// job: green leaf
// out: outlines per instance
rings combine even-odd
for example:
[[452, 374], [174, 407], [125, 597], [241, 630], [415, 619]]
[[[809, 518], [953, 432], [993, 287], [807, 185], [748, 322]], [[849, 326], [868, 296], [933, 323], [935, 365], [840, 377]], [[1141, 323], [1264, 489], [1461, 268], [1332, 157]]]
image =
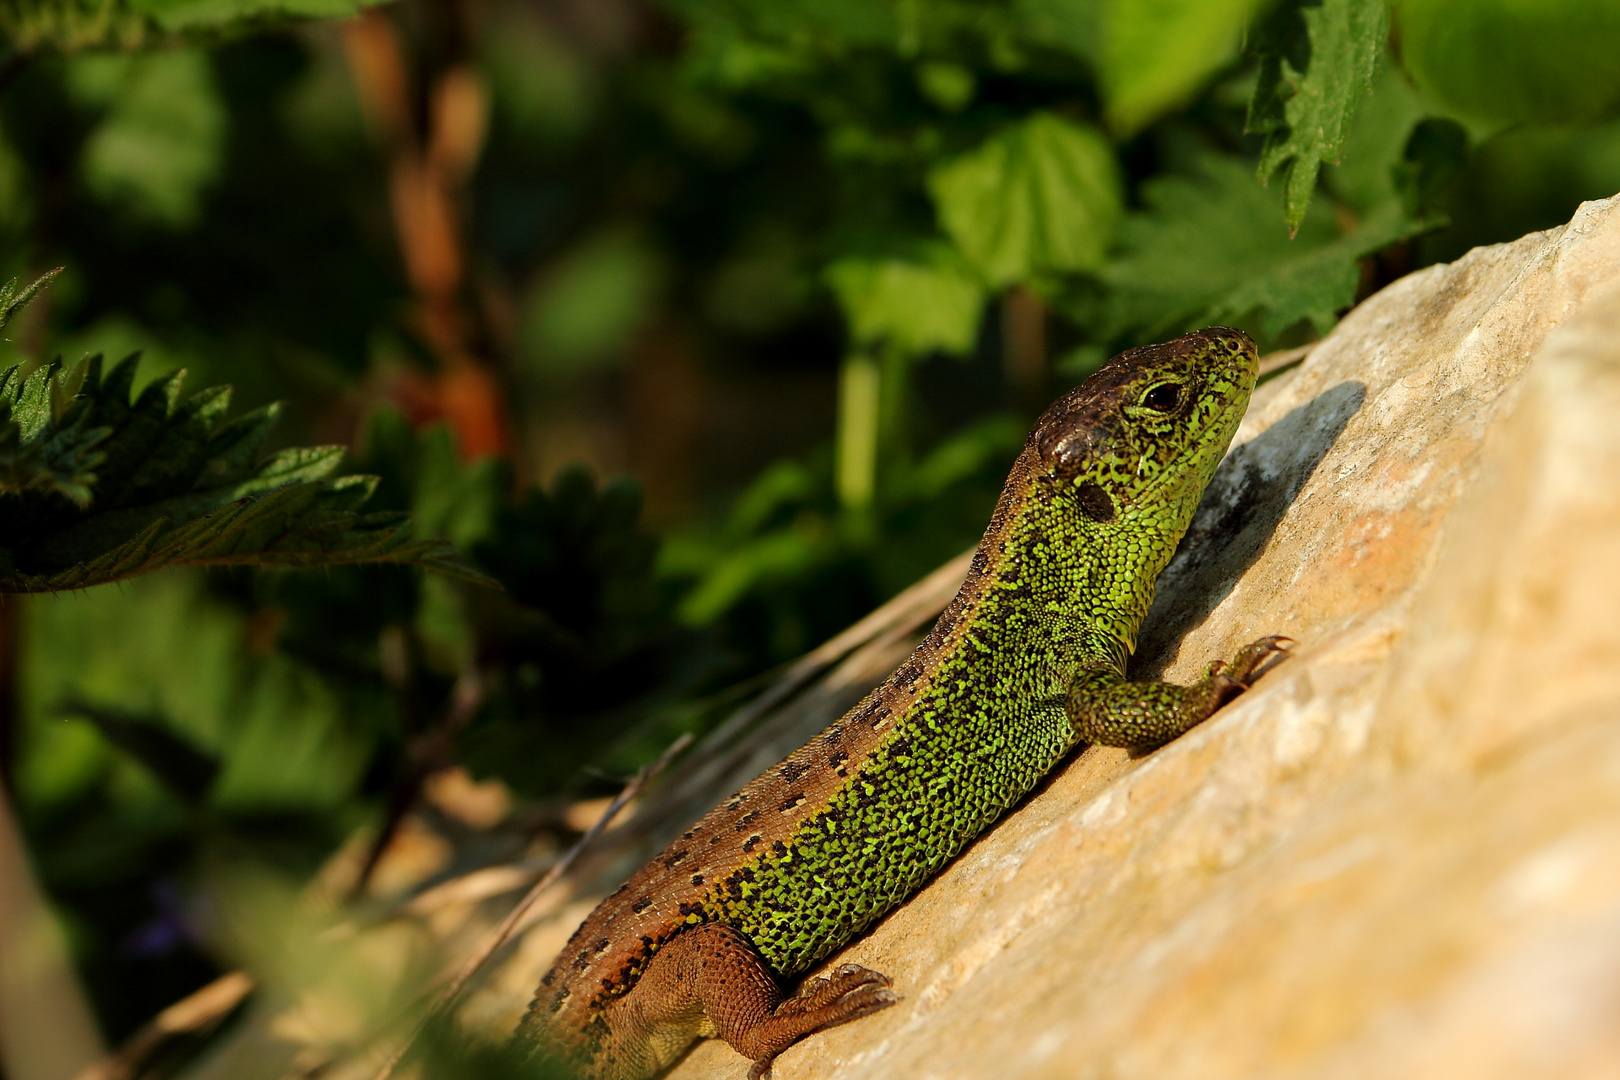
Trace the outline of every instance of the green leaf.
[[132, 12], [117, 0], [0, 0], [0, 32], [18, 53], [53, 51], [72, 53], [99, 48], [136, 49], [148, 44], [156, 35], [147, 19]]
[[360, 512], [376, 481], [371, 476], [332, 477], [343, 451], [335, 447], [284, 450], [263, 460], [259, 451], [280, 409], [274, 405], [226, 421], [229, 388], [214, 388], [181, 401], [182, 371], [154, 382], [130, 402], [137, 357], [131, 356], [103, 376], [100, 356], [65, 371], [55, 363], [22, 380], [16, 367], [0, 373], [0, 462], [9, 446], [14, 463], [43, 462], [55, 480], [13, 485], [0, 493], [0, 591], [24, 592], [75, 589], [179, 564], [307, 566], [362, 562], [412, 563], [483, 581], [443, 540], [412, 540], [407, 514]]
[[1620, 112], [1620, 6], [1609, 0], [1473, 0], [1397, 0], [1396, 9], [1403, 63], [1423, 92], [1459, 116], [1494, 127], [1516, 122], [1554, 123], [1595, 119]]
[[568, 378], [620, 360], [657, 298], [660, 274], [656, 257], [635, 235], [623, 229], [608, 229], [563, 257], [538, 281], [523, 310], [522, 339], [525, 363], [534, 371], [553, 377]]
[[1278, 8], [1258, 34], [1254, 51], [1261, 57], [1260, 75], [1249, 109], [1247, 130], [1266, 135], [1257, 172], [1263, 184], [1286, 165], [1284, 212], [1291, 232], [1299, 229], [1312, 197], [1321, 163], [1339, 161], [1355, 110], [1371, 88], [1374, 71], [1388, 34], [1387, 0], [1320, 0], [1314, 6], [1290, 1]]
[[81, 100], [106, 106], [107, 111], [84, 143], [82, 165], [88, 188], [103, 201], [125, 205], [137, 215], [171, 227], [184, 227], [197, 220], [203, 191], [219, 172], [224, 146], [227, 111], [215, 87], [209, 57], [201, 51], [171, 51], [132, 56], [96, 55], [73, 58], [66, 71], [70, 88]]
[[[1244, 25], [1263, 0], [1111, 0], [1105, 6], [1101, 71], [1110, 128], [1123, 135], [1135, 133], [1158, 117], [1192, 97], [1213, 74], [1232, 62], [1237, 54]], [[1075, 0], [1066, 0], [1066, 6], [1074, 6]]]
[[825, 546], [812, 531], [801, 527], [789, 526], [746, 541], [717, 561], [681, 601], [677, 614], [690, 626], [704, 626], [719, 618], [745, 594], [763, 583], [794, 578], [815, 562]]
[[88, 505], [96, 475], [94, 471], [105, 457], [98, 447], [110, 432], [106, 427], [93, 425], [86, 410], [76, 410], [70, 418], [67, 409], [85, 378], [88, 362], [82, 361], [67, 373], [55, 367], [39, 368], [24, 380], [18, 367], [0, 373], [0, 497], [28, 492], [57, 494], [80, 508]]
[[965, 356], [975, 345], [986, 295], [982, 283], [956, 252], [941, 243], [925, 249], [917, 259], [887, 258], [848, 258], [830, 265], [825, 273], [849, 324], [851, 338], [860, 345], [886, 343], [911, 356], [936, 351]]
[[244, 19], [275, 15], [315, 18], [340, 18], [352, 15], [367, 4], [361, 0], [127, 0], [132, 11], [149, 16], [166, 31], [225, 26]]
[[1265, 334], [1275, 336], [1304, 318], [1320, 333], [1325, 333], [1353, 300], [1359, 280], [1358, 258], [1432, 226], [1430, 221], [1408, 217], [1400, 200], [1391, 200], [1345, 235], [1340, 233], [1333, 212], [1320, 205], [1307, 214], [1292, 239], [1278, 219], [1279, 194], [1257, 187], [1242, 162], [1213, 155], [1204, 158], [1194, 176], [1162, 176], [1143, 185], [1145, 212], [1132, 215], [1121, 228], [1122, 253], [1103, 275], [1112, 290], [1108, 300], [1109, 331], [1151, 340], [1183, 328], [1214, 323], [1237, 323], [1256, 315]]
[[[0, 496], [26, 491], [52, 491], [83, 507], [90, 500], [89, 486], [96, 480], [93, 470], [103, 456], [95, 449], [108, 432], [90, 425], [82, 414], [68, 424], [59, 424], [69, 401], [81, 387], [87, 367], [82, 363], [59, 378], [52, 370], [36, 370], [28, 379], [15, 367], [0, 373]], [[0, 329], [62, 271], [58, 267], [18, 291], [16, 278], [0, 287]]]
[[1037, 112], [1021, 122], [1004, 128], [976, 149], [936, 167], [928, 179], [941, 224], [989, 284], [999, 288], [1050, 271], [1094, 270], [1102, 266], [1122, 204], [1122, 183], [1112, 147], [1097, 129]]
[[36, 297], [41, 290], [51, 283], [54, 278], [62, 272], [63, 267], [58, 267], [45, 273], [20, 291], [17, 287], [18, 279], [13, 278], [0, 287], [0, 330], [4, 329], [12, 317]]
[[220, 770], [219, 759], [198, 748], [174, 730], [173, 725], [158, 718], [126, 710], [93, 704], [76, 698], [64, 703], [60, 710], [64, 713], [81, 716], [90, 721], [108, 741], [134, 758], [188, 804], [198, 805], [206, 798]]
[[1357, 110], [1343, 145], [1343, 164], [1324, 168], [1323, 188], [1361, 218], [1374, 213], [1390, 200], [1412, 200], [1417, 193], [1411, 186], [1412, 170], [1406, 163], [1407, 144], [1426, 113], [1424, 103], [1396, 64], [1382, 62], [1374, 78], [1372, 94]]

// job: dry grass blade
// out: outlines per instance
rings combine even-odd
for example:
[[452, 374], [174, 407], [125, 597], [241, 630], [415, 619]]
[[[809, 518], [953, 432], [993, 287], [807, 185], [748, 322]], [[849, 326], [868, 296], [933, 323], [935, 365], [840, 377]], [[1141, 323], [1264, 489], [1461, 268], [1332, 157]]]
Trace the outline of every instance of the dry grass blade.
[[217, 1024], [237, 1008], [256, 987], [253, 978], [240, 970], [228, 973], [166, 1008], [139, 1030], [112, 1055], [78, 1073], [75, 1080], [129, 1080], [138, 1076], [159, 1050], [177, 1036], [203, 1032]]
[[609, 826], [620, 811], [692, 741], [691, 734], [683, 734], [670, 745], [656, 761], [640, 770], [608, 806], [594, 824], [514, 907], [456, 973], [435, 1002], [427, 1017], [415, 1027], [410, 1038], [392, 1055], [375, 1076], [374, 1080], [387, 1080], [428, 1023], [447, 1014], [469, 981], [508, 939], [514, 929], [539, 898], [567, 872], [579, 855]]

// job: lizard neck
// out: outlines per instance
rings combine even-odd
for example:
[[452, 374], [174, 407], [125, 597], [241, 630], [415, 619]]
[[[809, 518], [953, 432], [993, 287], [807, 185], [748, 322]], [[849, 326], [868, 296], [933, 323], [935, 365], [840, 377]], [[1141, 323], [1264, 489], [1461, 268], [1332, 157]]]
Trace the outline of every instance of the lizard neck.
[[1134, 505], [1120, 505], [1110, 520], [1098, 520], [1076, 510], [1076, 501], [1057, 490], [1062, 481], [1040, 471], [1033, 450], [1027, 447], [1012, 471], [991, 524], [977, 550], [960, 598], [971, 610], [943, 620], [936, 632], [952, 633], [964, 615], [970, 638], [995, 642], [982, 662], [1018, 670], [1038, 697], [1062, 693], [1078, 669], [1102, 668], [1123, 674], [1153, 596], [1154, 581], [1168, 563], [1190, 521], [1207, 476], [1192, 476]]

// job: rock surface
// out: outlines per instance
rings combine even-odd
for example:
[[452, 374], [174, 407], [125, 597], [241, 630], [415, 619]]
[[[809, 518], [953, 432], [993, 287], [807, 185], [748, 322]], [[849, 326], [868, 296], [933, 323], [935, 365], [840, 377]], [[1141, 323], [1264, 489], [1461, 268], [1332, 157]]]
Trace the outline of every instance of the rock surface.
[[[1180, 681], [1259, 634], [1283, 633], [1302, 643], [1293, 658], [1202, 728], [1147, 758], [1090, 748], [903, 907], [828, 964], [855, 961], [890, 973], [905, 1000], [881, 1015], [804, 1040], [777, 1061], [778, 1080], [912, 1078], [1612, 1077], [1620, 1068], [1620, 199], [1584, 205], [1570, 224], [1409, 276], [1361, 305], [1295, 370], [1263, 387], [1181, 553], [1163, 579], [1140, 664]], [[744, 1076], [747, 1064], [722, 1043], [702, 1043], [671, 1074], [680, 1080]]]

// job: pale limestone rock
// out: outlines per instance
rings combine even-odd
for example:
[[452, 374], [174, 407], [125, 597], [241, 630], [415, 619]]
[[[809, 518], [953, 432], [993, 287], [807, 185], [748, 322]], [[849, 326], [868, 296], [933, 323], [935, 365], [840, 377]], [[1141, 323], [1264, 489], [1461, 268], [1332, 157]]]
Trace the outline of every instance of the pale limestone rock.
[[[912, 900], [828, 963], [859, 962], [891, 973], [904, 1000], [886, 1013], [806, 1039], [778, 1059], [779, 1080], [890, 1078], [1131, 1078], [1606, 1077], [1620, 1075], [1620, 198], [1584, 205], [1570, 224], [1409, 276], [1361, 305], [1294, 371], [1263, 387], [1180, 555], [1165, 576], [1138, 659], [1178, 681], [1262, 633], [1285, 633], [1301, 642], [1295, 656], [1238, 703], [1176, 743], [1142, 759], [1099, 748], [1083, 753]], [[679, 1079], [744, 1076], [747, 1064], [723, 1044], [708, 1042], [672, 1072]]]

